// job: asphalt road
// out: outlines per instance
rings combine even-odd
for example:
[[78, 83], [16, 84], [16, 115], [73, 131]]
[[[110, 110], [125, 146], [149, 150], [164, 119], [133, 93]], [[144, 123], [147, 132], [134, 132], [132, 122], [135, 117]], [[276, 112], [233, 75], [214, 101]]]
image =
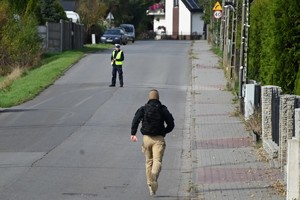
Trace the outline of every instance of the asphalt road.
[[166, 105], [175, 118], [175, 130], [166, 137], [167, 147], [163, 163], [163, 167], [159, 181], [159, 189], [155, 198], [167, 200], [183, 199], [187, 196], [182, 180], [185, 162], [182, 158], [185, 117], [186, 94], [190, 81], [190, 72], [191, 66], [189, 58], [190, 41], [136, 41], [135, 43], [121, 47], [125, 53], [124, 72], [124, 88], [117, 87], [113, 88], [108, 87], [111, 79], [110, 50], [89, 55], [82, 59], [54, 84], [33, 100], [22, 105], [0, 111], [0, 200], [7, 200], [95, 200], [141, 200], [150, 198], [146, 182], [145, 174], [144, 157], [141, 151], [141, 133], [138, 134], [138, 142], [134, 143], [130, 142], [130, 129], [132, 117], [137, 109], [147, 102], [147, 94], [150, 89], [155, 88], [159, 90], [162, 103]]

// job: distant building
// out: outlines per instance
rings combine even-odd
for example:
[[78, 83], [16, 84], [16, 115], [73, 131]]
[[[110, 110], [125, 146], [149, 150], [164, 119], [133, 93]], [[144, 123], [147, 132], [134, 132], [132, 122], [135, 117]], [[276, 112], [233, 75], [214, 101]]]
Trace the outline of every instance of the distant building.
[[157, 3], [149, 7], [147, 11], [147, 16], [153, 16], [153, 29], [158, 35], [157, 39], [160, 39], [161, 36], [165, 36], [170, 37], [174, 39], [187, 39], [200, 38], [204, 33], [204, 22], [201, 18], [203, 14], [203, 8], [199, 4], [197, 0], [163, 0], [159, 3]]

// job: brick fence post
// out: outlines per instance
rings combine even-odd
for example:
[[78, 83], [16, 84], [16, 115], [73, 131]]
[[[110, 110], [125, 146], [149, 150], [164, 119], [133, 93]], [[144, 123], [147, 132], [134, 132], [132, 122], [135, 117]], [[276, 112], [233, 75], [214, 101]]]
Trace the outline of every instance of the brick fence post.
[[262, 106], [262, 133], [263, 139], [272, 139], [272, 102], [273, 94], [275, 94], [279, 96], [281, 92], [281, 88], [277, 86], [262, 86], [262, 92], [261, 96]]
[[272, 97], [273, 87], [269, 86], [262, 86], [262, 99], [261, 97], [262, 105], [262, 139], [264, 140], [268, 139], [272, 139], [272, 135], [271, 116], [271, 110]]
[[279, 97], [282, 91], [280, 87], [276, 86], [262, 86], [261, 100], [262, 104], [261, 109], [262, 107], [262, 137], [263, 147], [266, 152], [271, 159], [278, 158], [279, 146], [273, 141], [272, 128], [272, 108], [273, 98], [278, 97]]

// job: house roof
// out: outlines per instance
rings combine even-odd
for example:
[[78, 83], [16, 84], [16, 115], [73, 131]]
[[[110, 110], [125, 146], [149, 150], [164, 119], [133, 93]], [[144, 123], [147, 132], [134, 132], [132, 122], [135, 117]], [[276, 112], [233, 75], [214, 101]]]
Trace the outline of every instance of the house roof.
[[203, 8], [201, 7], [200, 6], [197, 0], [182, 0], [182, 1], [189, 10], [189, 11], [194, 12], [203, 12]]

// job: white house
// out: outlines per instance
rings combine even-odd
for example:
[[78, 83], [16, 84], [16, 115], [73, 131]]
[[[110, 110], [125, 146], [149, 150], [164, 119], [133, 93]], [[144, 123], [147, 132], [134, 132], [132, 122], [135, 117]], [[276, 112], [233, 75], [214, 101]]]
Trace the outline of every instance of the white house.
[[162, 0], [161, 2], [153, 5], [148, 8], [147, 13], [148, 16], [153, 16], [153, 31], [157, 33], [159, 38], [161, 34], [170, 37], [174, 39], [192, 39], [194, 35], [196, 38], [202, 36], [204, 31], [204, 21], [202, 20], [203, 10], [200, 6], [197, 0]]

